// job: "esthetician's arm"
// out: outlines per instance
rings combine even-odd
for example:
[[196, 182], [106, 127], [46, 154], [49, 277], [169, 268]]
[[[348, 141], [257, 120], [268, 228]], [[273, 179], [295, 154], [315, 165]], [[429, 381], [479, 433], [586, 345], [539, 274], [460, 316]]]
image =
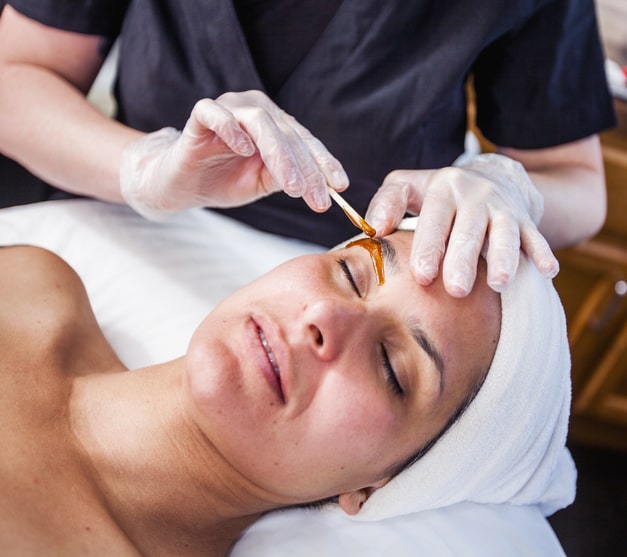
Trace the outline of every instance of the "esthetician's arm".
[[89, 104], [85, 97], [104, 60], [98, 49], [103, 40], [99, 37], [67, 32], [44, 26], [23, 16], [7, 4], [0, 18], [0, 152], [14, 159], [47, 182], [69, 192], [88, 195], [109, 201], [122, 202], [119, 187], [119, 167], [123, 148], [143, 134], [110, 120]]
[[49, 183], [68, 191], [117, 202], [125, 201], [146, 216], [155, 217], [198, 206], [226, 207], [240, 205], [281, 190], [294, 197], [302, 197], [313, 210], [324, 211], [330, 206], [326, 183], [341, 191], [348, 186], [348, 179], [341, 165], [314, 136], [259, 91], [228, 93], [216, 99], [199, 100], [182, 132], [169, 128], [148, 134], [131, 129], [103, 116], [87, 102], [85, 96], [103, 62], [99, 48], [103, 39], [46, 27], [6, 6], [0, 18], [0, 150]]

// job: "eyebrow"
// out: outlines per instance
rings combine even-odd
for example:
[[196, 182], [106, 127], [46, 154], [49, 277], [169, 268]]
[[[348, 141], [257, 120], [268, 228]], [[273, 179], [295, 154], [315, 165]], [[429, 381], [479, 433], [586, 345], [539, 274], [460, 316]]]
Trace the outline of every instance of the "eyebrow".
[[444, 379], [444, 361], [440, 353], [435, 346], [430, 340], [422, 328], [416, 324], [412, 324], [410, 327], [410, 331], [412, 336], [416, 342], [433, 362], [439, 373], [440, 393], [443, 391]]
[[[443, 389], [444, 379], [444, 361], [441, 354], [423, 329], [416, 323], [412, 323], [409, 327], [411, 335], [418, 345], [427, 355], [431, 359], [439, 373], [440, 385], [440, 393]], [[384, 238], [378, 238], [382, 249], [382, 254], [384, 261], [384, 268], [394, 274], [399, 269], [399, 261], [397, 252], [392, 242]]]
[[384, 262], [384, 269], [393, 273], [397, 271], [399, 267], [399, 261], [396, 249], [395, 248], [391, 241], [390, 241], [385, 238], [378, 238], [374, 241], [376, 241], [380, 244], [383, 258]]

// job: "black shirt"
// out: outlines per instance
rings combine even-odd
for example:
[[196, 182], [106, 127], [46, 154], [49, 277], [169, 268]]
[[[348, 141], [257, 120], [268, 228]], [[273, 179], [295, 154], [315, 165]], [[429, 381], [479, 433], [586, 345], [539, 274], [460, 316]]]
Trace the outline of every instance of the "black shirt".
[[[345, 196], [362, 213], [388, 171], [398, 168], [435, 168], [449, 165], [463, 151], [466, 126], [465, 80], [472, 71], [477, 92], [477, 123], [486, 137], [498, 145], [519, 148], [542, 148], [580, 139], [615, 124], [603, 67], [603, 58], [592, 0], [417, 0], [345, 0], [337, 2], [312, 2], [300, 12], [289, 2], [262, 2], [221, 0], [77, 0], [60, 3], [54, 0], [11, 0], [16, 9], [47, 24], [81, 32], [121, 38], [120, 63], [116, 92], [120, 121], [143, 131], [153, 131], [167, 125], [182, 128], [195, 102], [201, 97], [216, 97], [225, 91], [266, 90], [276, 103], [310, 129], [344, 165], [352, 184]], [[224, 211], [259, 228], [332, 246], [355, 231], [335, 206], [326, 214], [315, 214], [301, 201], [279, 193], [246, 207]], [[324, 6], [309, 34], [297, 30], [311, 20], [317, 6]], [[276, 52], [293, 47], [285, 62]], [[266, 13], [255, 13], [265, 3]]]
[[302, 61], [318, 39], [339, 7], [340, 0], [316, 0], [312, 1], [294, 0], [233, 0], [239, 21], [248, 44], [250, 52], [265, 89], [269, 96], [273, 96], [281, 87], [300, 62]]

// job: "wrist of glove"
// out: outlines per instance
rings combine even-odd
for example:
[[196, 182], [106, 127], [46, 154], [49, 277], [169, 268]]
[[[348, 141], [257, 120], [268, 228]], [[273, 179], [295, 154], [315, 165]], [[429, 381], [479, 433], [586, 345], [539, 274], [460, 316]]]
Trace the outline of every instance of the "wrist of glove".
[[119, 175], [121, 195], [130, 207], [148, 220], [157, 221], [164, 221], [185, 208], [172, 208], [170, 200], [171, 196], [166, 196], [161, 185], [164, 181], [163, 173], [167, 171], [167, 159], [173, 156], [176, 143], [181, 135], [180, 131], [170, 127], [166, 127], [146, 135], [128, 145], [123, 152]]

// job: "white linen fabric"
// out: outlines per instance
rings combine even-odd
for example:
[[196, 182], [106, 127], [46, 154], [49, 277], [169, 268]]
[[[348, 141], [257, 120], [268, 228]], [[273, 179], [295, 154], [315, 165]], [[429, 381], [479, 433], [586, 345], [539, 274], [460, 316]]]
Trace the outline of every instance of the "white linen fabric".
[[[67, 200], [0, 210], [0, 244], [30, 244], [47, 248], [64, 258], [78, 273], [84, 282], [98, 321], [110, 343], [128, 368], [140, 367], [180, 356], [185, 351], [191, 334], [209, 311], [229, 293], [285, 260], [301, 254], [323, 251], [320, 247], [263, 233], [210, 211], [196, 210], [182, 214], [163, 224], [150, 223], [126, 207], [89, 200]], [[494, 505], [465, 502], [378, 521], [365, 523], [350, 520], [335, 506], [319, 510], [286, 510], [266, 515], [247, 530], [232, 550], [231, 557], [342, 557], [358, 554], [362, 557], [436, 555], [443, 557], [537, 557], [564, 557], [564, 553], [555, 535], [537, 505]], [[520, 403], [525, 405], [531, 396], [521, 396]]]
[[211, 310], [230, 293], [286, 260], [301, 254], [324, 251], [321, 247], [260, 232], [226, 217], [200, 209], [188, 211], [163, 224], [153, 223], [137, 215], [128, 207], [88, 200], [69, 200], [49, 202], [0, 210], [0, 244], [32, 244], [49, 249], [64, 258], [82, 278], [98, 321], [105, 335], [124, 364], [131, 369], [166, 361], [183, 355], [194, 330]]

